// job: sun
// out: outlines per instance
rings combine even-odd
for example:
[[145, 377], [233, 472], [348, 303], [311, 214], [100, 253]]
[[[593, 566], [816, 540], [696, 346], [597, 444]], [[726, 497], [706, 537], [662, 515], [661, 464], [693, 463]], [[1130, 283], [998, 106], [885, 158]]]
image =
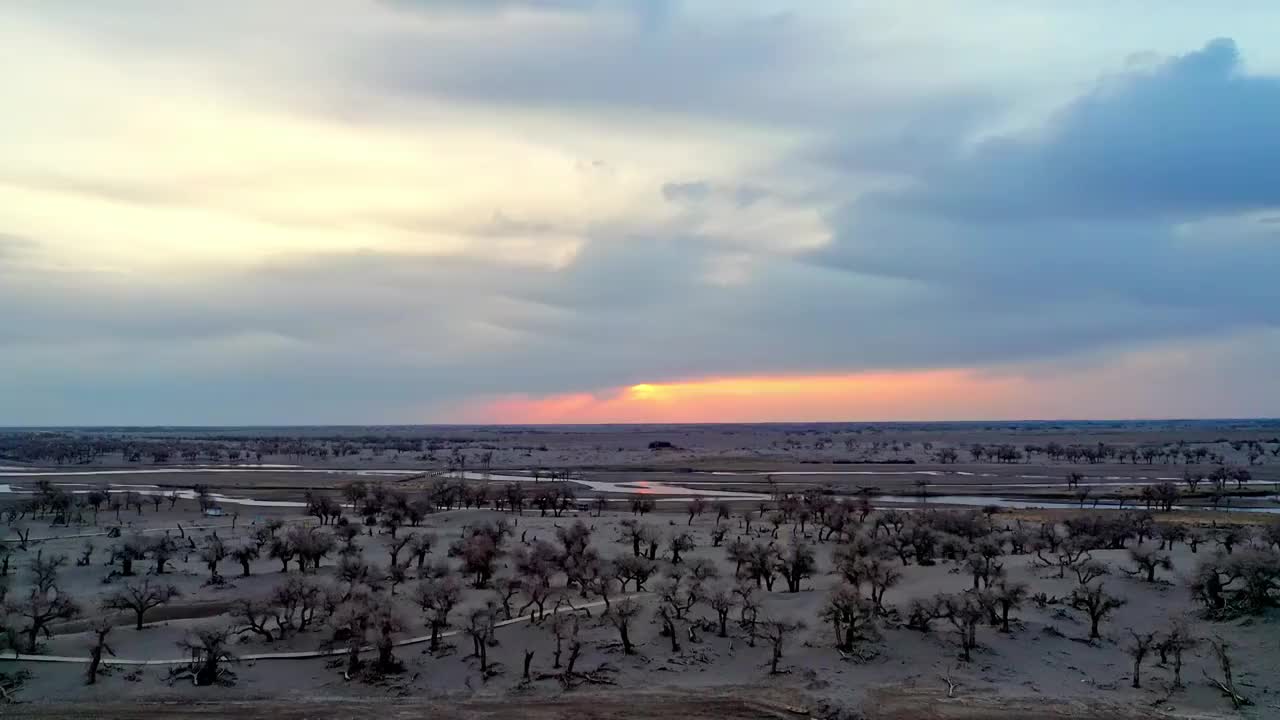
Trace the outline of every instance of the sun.
[[651, 384], [643, 383], [634, 385], [629, 388], [632, 398], [639, 400], [650, 400], [657, 399], [661, 393], [661, 388]]

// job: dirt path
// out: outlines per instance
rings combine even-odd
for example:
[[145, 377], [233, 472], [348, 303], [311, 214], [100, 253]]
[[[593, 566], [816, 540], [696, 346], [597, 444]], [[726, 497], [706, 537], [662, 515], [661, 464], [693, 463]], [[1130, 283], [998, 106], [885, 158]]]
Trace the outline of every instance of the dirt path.
[[[348, 651], [343, 648], [332, 648], [290, 652], [275, 652], [240, 655], [238, 659], [242, 661], [307, 659], [342, 655]], [[43, 663], [88, 664], [91, 658], [85, 656], [70, 656], [11, 653], [0, 655], [0, 661], [18, 663]], [[103, 665], [127, 665], [136, 666], [165, 665], [183, 665], [191, 662], [189, 657], [169, 659], [146, 659], [111, 657], [104, 657], [101, 661]], [[552, 615], [567, 612], [577, 612], [603, 607], [606, 603], [602, 600], [574, 605], [566, 605], [548, 610], [543, 614]], [[427, 643], [432, 638], [430, 634], [398, 640], [394, 644], [395, 648]], [[530, 613], [496, 623], [494, 628], [501, 628], [531, 621], [536, 616]], [[614, 601], [646, 597], [650, 593], [638, 593], [627, 595], [621, 595], [610, 599]], [[462, 635], [465, 631], [456, 629], [439, 633], [439, 638], [444, 639]], [[361, 652], [375, 651], [376, 645], [367, 645], [361, 648]], [[226, 603], [211, 603], [209, 607], [215, 607]], [[195, 617], [209, 616], [202, 612]]]
[[312, 718], [375, 718], [382, 720], [437, 717], [464, 720], [494, 720], [517, 717], [533, 720], [599, 720], [629, 718], [644, 720], [669, 720], [676, 718], [719, 720], [771, 720], [802, 717], [784, 709], [728, 696], [652, 695], [640, 693], [610, 695], [579, 695], [557, 699], [492, 700], [455, 702], [424, 700], [361, 700], [331, 699], [303, 701], [194, 702], [177, 700], [169, 702], [101, 704], [53, 704], [8, 706], [4, 717], [54, 719], [96, 717], [122, 720], [193, 719], [235, 717], [241, 720], [300, 720]]
[[[885, 720], [1011, 720], [1029, 718], [1048, 720], [1147, 720], [1179, 717], [1157, 712], [1149, 707], [1046, 698], [1038, 696], [1019, 696], [987, 689], [977, 690], [961, 689], [956, 698], [944, 698], [942, 691], [911, 689], [896, 687], [884, 687], [871, 690], [863, 708], [868, 719]], [[1198, 715], [1202, 720], [1210, 716]]]
[[[206, 718], [236, 717], [242, 720], [301, 720], [313, 718], [366, 718], [384, 720], [436, 717], [456, 718], [460, 720], [496, 720], [517, 717], [533, 720], [672, 720], [676, 718], [699, 720], [772, 720], [823, 717], [822, 711], [789, 694], [760, 697], [749, 689], [695, 694], [633, 691], [575, 694], [552, 699], [510, 698], [457, 701], [429, 700], [359, 700], [327, 698], [225, 702], [159, 701], [142, 703], [21, 705], [4, 708], [6, 717], [52, 720], [89, 717], [125, 720], [202, 720]], [[1147, 709], [1075, 702], [1065, 703], [1036, 698], [1022, 700], [994, 694], [946, 701], [935, 694], [888, 689], [875, 692], [863, 709], [866, 720], [1010, 720], [1028, 718], [1111, 720], [1146, 720], [1164, 716]]]

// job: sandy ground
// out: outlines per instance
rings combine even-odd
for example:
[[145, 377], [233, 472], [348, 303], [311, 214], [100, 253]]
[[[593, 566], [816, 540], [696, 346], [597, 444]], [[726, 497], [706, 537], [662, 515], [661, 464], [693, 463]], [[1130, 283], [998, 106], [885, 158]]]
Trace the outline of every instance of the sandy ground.
[[[578, 668], [609, 667], [614, 686], [581, 685], [569, 690], [553, 679], [521, 683], [523, 651], [533, 650], [533, 674], [550, 672], [552, 639], [545, 622], [500, 628], [491, 656], [504, 670], [482, 681], [466, 637], [451, 637], [449, 649], [431, 656], [422, 644], [397, 650], [406, 672], [377, 685], [345, 680], [332, 659], [242, 661], [233, 665], [235, 685], [208, 689], [168, 681], [168, 668], [112, 666], [95, 687], [83, 685], [83, 665], [0, 662], [0, 672], [31, 671], [15, 705], [0, 706], [5, 717], [203, 717], [235, 713], [247, 717], [414, 717], [430, 714], [474, 718], [511, 716], [513, 706], [525, 717], [852, 717], [915, 718], [1040, 717], [1233, 717], [1229, 703], [1201, 677], [1217, 671], [1204, 645], [1191, 652], [1182, 673], [1188, 688], [1170, 694], [1170, 670], [1147, 659], [1142, 690], [1129, 688], [1128, 630], [1163, 630], [1174, 617], [1189, 618], [1200, 638], [1218, 635], [1232, 643], [1238, 684], [1254, 701], [1246, 717], [1280, 717], [1280, 631], [1273, 616], [1212, 623], [1197, 617], [1185, 581], [1199, 559], [1182, 544], [1173, 552], [1174, 568], [1153, 585], [1115, 571], [1105, 584], [1129, 602], [1103, 625], [1104, 641], [1090, 645], [1083, 616], [1060, 605], [1025, 604], [1008, 635], [983, 624], [972, 662], [960, 662], [956, 635], [943, 620], [927, 635], [885, 621], [860, 660], [842, 659], [817, 613], [839, 578], [832, 574], [832, 543], [817, 544], [819, 572], [796, 593], [766, 593], [766, 613], [808, 623], [786, 641], [782, 675], [768, 674], [769, 650], [735, 628], [728, 639], [704, 633], [674, 654], [655, 619], [652, 596], [632, 631], [639, 653], [623, 655], [615, 630], [599, 622], [598, 608], [581, 623], [584, 650]], [[1181, 462], [1070, 464], [1038, 456], [1014, 465], [970, 461], [969, 444], [1202, 444], [1237, 465], [1248, 462], [1230, 441], [1274, 439], [1280, 426], [1246, 422], [1222, 425], [1178, 424], [863, 426], [675, 426], [518, 429], [486, 428], [432, 429], [471, 458], [491, 450], [493, 472], [571, 467], [583, 479], [613, 483], [668, 483], [689, 488], [768, 492], [769, 472], [776, 489], [828, 488], [837, 494], [915, 492], [922, 480], [931, 494], [997, 494], [1022, 497], [1062, 497], [1065, 474], [1079, 471], [1109, 494], [1135, 494], [1140, 483], [1183, 475]], [[264, 461], [332, 472], [298, 473], [282, 468], [194, 474], [147, 466], [148, 474], [69, 475], [114, 468], [139, 470], [106, 457], [94, 465], [56, 468], [48, 479], [78, 490], [108, 483], [187, 488], [198, 482], [231, 496], [298, 501], [304, 488], [328, 490], [358, 477], [413, 493], [430, 487], [432, 478], [367, 474], [380, 469], [442, 472], [446, 450], [432, 462], [414, 453], [364, 453], [343, 459], [269, 456]], [[248, 578], [230, 558], [219, 566], [227, 584], [207, 586], [208, 572], [194, 555], [178, 555], [166, 580], [182, 590], [182, 598], [152, 612], [143, 631], [117, 613], [110, 645], [123, 658], [181, 658], [177, 643], [196, 627], [228, 627], [227, 607], [237, 598], [263, 596], [284, 580], [278, 560], [257, 559]], [[97, 526], [62, 528], [28, 520], [33, 537], [72, 536], [38, 542], [13, 558], [10, 598], [23, 589], [22, 564], [30, 553], [79, 555], [86, 541], [95, 544], [91, 565], [65, 569], [58, 581], [85, 608], [85, 617], [58, 626], [42, 653], [86, 656], [99, 600], [121, 582], [103, 583], [112, 569], [104, 565], [114, 514], [104, 510]], [[538, 538], [554, 541], [554, 528], [580, 519], [593, 527], [593, 544], [607, 557], [631, 552], [618, 538], [626, 499], [615, 493], [616, 504], [600, 518], [572, 511], [560, 518], [469, 510], [435, 514], [413, 531], [437, 534], [436, 560], [468, 524], [503, 516], [518, 523], [510, 546]], [[214, 529], [232, 547], [269, 518], [315, 524], [290, 507], [240, 507], [234, 531], [229, 518], [201, 518], [190, 501], [170, 510], [121, 513], [127, 531], [175, 534], [178, 522], [199, 542]], [[971, 581], [950, 562], [928, 567], [909, 565], [885, 602], [903, 608], [914, 598], [964, 590]], [[1008, 576], [1050, 596], [1067, 596], [1075, 583], [1020, 556], [1005, 557]], [[269, 644], [247, 634], [232, 646], [237, 655], [317, 648], [329, 635], [311, 629]], [[697, 547], [685, 557], [713, 560], [724, 579], [733, 573], [723, 548], [711, 548], [712, 515], [705, 515], [691, 526]], [[1252, 467], [1255, 494], [1275, 492], [1265, 484], [1280, 482], [1280, 459], [1268, 454]], [[1170, 516], [1198, 524], [1270, 521], [1268, 517], [1194, 511]], [[677, 502], [643, 518], [666, 534], [688, 527]], [[998, 522], [1061, 520], [1078, 510], [1010, 510], [997, 515]], [[924, 443], [963, 450], [957, 464], [932, 464]], [[362, 537], [366, 559], [385, 567], [388, 560], [382, 537]], [[421, 611], [401, 601], [407, 636], [426, 634]], [[453, 616], [454, 628], [489, 592], [469, 589]], [[38, 478], [1, 475], [31, 470], [0, 468], [0, 485], [29, 490]], [[1093, 555], [1117, 568], [1130, 566], [1125, 551], [1099, 551]], [[329, 582], [336, 557], [330, 556], [311, 578]], [[752, 510], [755, 502], [734, 501], [735, 515]], [[670, 441], [675, 449], [649, 450], [654, 440]], [[949, 699], [944, 674], [958, 685]], [[709, 617], [712, 611], [700, 605], [693, 616]], [[736, 517], [728, 541], [742, 531]], [[789, 525], [778, 542], [793, 542]]]
[[[819, 572], [796, 593], [767, 592], [765, 607], [774, 616], [805, 620], [809, 627], [788, 639], [783, 662], [787, 674], [769, 675], [767, 648], [751, 646], [741, 634], [723, 640], [708, 634], [674, 654], [647, 610], [634, 630], [640, 653], [630, 657], [619, 652], [615, 630], [584, 618], [585, 649], [579, 668], [613, 667], [618, 688], [656, 689], [682, 696], [732, 685], [748, 686], [765, 693], [798, 693], [799, 703], [887, 712], [946, 701], [945, 673], [960, 685], [952, 705], [990, 708], [993, 696], [1005, 703], [1054, 701], [1070, 707], [1154, 708], [1189, 715], [1222, 712], [1225, 701], [1201, 679], [1201, 669], [1214, 670], [1202, 649], [1189, 659], [1183, 673], [1189, 688], [1168, 696], [1169, 671], [1148, 660], [1144, 690], [1128, 688], [1130, 662], [1122, 649], [1129, 630], [1159, 630], [1173, 617], [1194, 617], [1184, 580], [1197, 559], [1182, 545], [1174, 553], [1174, 569], [1154, 585], [1118, 573], [1106, 581], [1109, 590], [1129, 600], [1103, 628], [1107, 638], [1096, 646], [1083, 642], [1088, 630], [1080, 614], [1057, 606], [1025, 606], [1008, 636], [984, 625], [978, 630], [980, 647], [971, 663], [959, 662], [955, 635], [942, 623], [930, 634], [885, 626], [882, 640], [869, 645], [867, 660], [842, 660], [817, 615], [829, 589], [835, 586], [829, 544], [818, 544]], [[333, 698], [427, 698], [442, 702], [470, 702], [514, 698], [543, 701], [575, 697], [554, 680], [521, 684], [523, 650], [534, 649], [533, 672], [550, 671], [551, 636], [545, 626], [522, 624], [502, 628], [490, 656], [504, 667], [502, 674], [482, 682], [466, 638], [452, 638], [454, 648], [432, 657], [419, 645], [398, 650], [406, 672], [378, 686], [346, 681], [331, 659], [260, 661], [234, 664], [235, 686], [227, 688], [199, 688], [167, 682], [167, 668], [112, 668], [96, 687], [83, 685], [83, 665], [22, 664], [34, 674], [19, 694], [27, 702], [149, 702], [178, 698], [206, 701], [243, 701]], [[235, 597], [262, 596], [283, 579], [277, 560], [256, 560], [249, 578], [240, 578], [238, 564], [225, 560], [220, 569], [230, 583], [206, 588], [207, 572], [196, 559], [178, 556], [168, 579], [183, 591], [183, 598], [162, 609], [142, 632], [133, 629], [131, 618], [122, 616], [110, 642], [118, 656], [129, 658], [182, 657], [176, 645], [193, 627], [229, 625], [231, 619], [217, 613]], [[1272, 671], [1280, 646], [1280, 634], [1275, 623], [1257, 619], [1225, 623], [1194, 622], [1201, 636], [1220, 635], [1235, 644], [1238, 682], [1254, 697], [1256, 718], [1280, 714], [1280, 684]], [[902, 582], [888, 592], [886, 603], [903, 607], [914, 597], [964, 590], [971, 581], [947, 562], [932, 567], [906, 566]], [[67, 568], [60, 583], [94, 616], [97, 598], [114, 586], [103, 584], [105, 539], [94, 539], [99, 549], [92, 566]], [[1024, 555], [1005, 559], [1009, 578], [1029, 582], [1035, 592], [1068, 596], [1075, 580], [1060, 580]], [[441, 549], [469, 523], [503, 516], [489, 511], [457, 511], [431, 516], [420, 531], [437, 533]], [[631, 552], [620, 540], [616, 524], [630, 514], [611, 512], [597, 518], [583, 512], [580, 518], [594, 528], [593, 542], [606, 556]], [[236, 654], [316, 648], [326, 637], [322, 632], [304, 632], [268, 645], [248, 636], [234, 646]], [[67, 623], [42, 648], [46, 654], [85, 655], [91, 641], [81, 622]], [[554, 526], [570, 524], [576, 517], [539, 517], [536, 511], [517, 518], [513, 541], [554, 538]], [[704, 515], [691, 526], [698, 547], [686, 556], [716, 561], [725, 577], [733, 572], [722, 548], [712, 548], [708, 534], [714, 522]], [[194, 519], [190, 512], [144, 514], [137, 526], [159, 528]], [[31, 550], [76, 555], [86, 538], [44, 541]], [[658, 513], [644, 519], [667, 533], [687, 528], [685, 515]], [[388, 561], [380, 538], [363, 538], [367, 558], [384, 565]], [[251, 520], [217, 532], [231, 544], [254, 527]], [[1094, 555], [1118, 568], [1129, 564], [1124, 551], [1099, 551]], [[404, 605], [412, 634], [425, 634], [420, 612]], [[468, 590], [462, 608], [482, 603], [485, 591]], [[332, 558], [313, 577], [323, 580], [333, 573]], [[780, 541], [791, 542], [786, 527]], [[694, 615], [711, 615], [703, 606]]]
[[[151, 720], [155, 718], [197, 719], [232, 716], [251, 719], [303, 720], [309, 718], [406, 718], [445, 717], [472, 720], [523, 718], [534, 720], [589, 720], [689, 718], [695, 720], [795, 720], [823, 710], [821, 706], [809, 706], [805, 697], [787, 698], [788, 693], [763, 691], [753, 688], [736, 688], [726, 691], [696, 693], [631, 689], [607, 693], [579, 692], [555, 698], [520, 698], [517, 706], [509, 700], [479, 700], [461, 701], [409, 699], [364, 700], [347, 698], [301, 699], [286, 701], [171, 701], [116, 703], [55, 703], [14, 708], [12, 717], [58, 719], [107, 717], [125, 720]], [[1011, 698], [998, 693], [972, 694], [968, 698], [940, 699], [924, 693], [891, 689], [877, 692], [874, 707], [859, 716], [871, 720], [1014, 720], [1020, 718], [1089, 718], [1093, 720], [1134, 720], [1164, 717], [1158, 710], [1093, 701], [1067, 702]]]

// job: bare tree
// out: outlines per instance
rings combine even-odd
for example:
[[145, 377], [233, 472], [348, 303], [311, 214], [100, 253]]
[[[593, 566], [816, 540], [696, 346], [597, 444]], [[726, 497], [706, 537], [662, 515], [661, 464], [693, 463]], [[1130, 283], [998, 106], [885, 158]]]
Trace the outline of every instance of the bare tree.
[[215, 534], [206, 537], [206, 542], [199, 552], [199, 556], [209, 569], [210, 573], [210, 583], [221, 583], [221, 577], [218, 572], [218, 564], [227, 556], [227, 549], [221, 539]]
[[416, 566], [420, 573], [423, 569], [425, 564], [427, 555], [431, 553], [437, 539], [435, 535], [431, 533], [415, 533], [411, 535], [411, 539], [407, 546], [409, 553], [416, 561]]
[[1132, 681], [1131, 686], [1136, 689], [1141, 688], [1140, 677], [1141, 665], [1144, 659], [1154, 644], [1156, 632], [1140, 633], [1130, 629], [1131, 640], [1126, 650], [1133, 661]]
[[1202, 601], [1210, 611], [1215, 613], [1230, 609], [1252, 614], [1259, 613], [1280, 603], [1280, 553], [1270, 549], [1251, 548], [1238, 553], [1228, 555], [1219, 553], [1200, 562], [1191, 581], [1191, 589], [1193, 596]]
[[1183, 687], [1181, 676], [1184, 652], [1195, 647], [1199, 642], [1190, 632], [1184, 623], [1179, 620], [1173, 620], [1170, 628], [1158, 642], [1156, 648], [1160, 655], [1162, 665], [1167, 663], [1168, 657], [1172, 654], [1174, 674], [1174, 689]]
[[803, 580], [812, 576], [817, 570], [816, 558], [813, 548], [805, 543], [801, 542], [794, 544], [786, 551], [779, 554], [777, 564], [779, 570], [787, 582], [788, 592], [795, 593], [800, 590], [800, 585]]
[[988, 550], [994, 547], [994, 543], [983, 543], [976, 546], [966, 557], [964, 561], [964, 568], [973, 578], [973, 590], [978, 590], [981, 585], [988, 587], [1004, 575], [1003, 564], [994, 559], [999, 556], [999, 547], [995, 548], [994, 554]]
[[[269, 541], [268, 550], [268, 558], [279, 560], [282, 564], [282, 568], [281, 572], [287, 574], [289, 571], [289, 563], [297, 553], [297, 551], [293, 544], [286, 538], [282, 537], [271, 537]], [[299, 557], [299, 563], [301, 566], [302, 561]]]
[[675, 532], [670, 538], [668, 544], [668, 548], [671, 553], [670, 561], [674, 564], [679, 564], [682, 560], [681, 553], [694, 549], [695, 545], [691, 535], [686, 532]]
[[113, 627], [108, 619], [104, 618], [99, 620], [92, 629], [96, 639], [90, 650], [91, 654], [86, 674], [86, 685], [95, 685], [101, 663], [103, 651], [115, 657], [115, 652], [107, 643], [106, 639]]
[[230, 556], [242, 566], [242, 576], [246, 577], [250, 576], [250, 563], [254, 560], [258, 559], [260, 552], [258, 547], [252, 543], [248, 543], [235, 548], [230, 552]]
[[1155, 574], [1157, 569], [1171, 570], [1173, 566], [1169, 555], [1165, 553], [1147, 546], [1138, 546], [1129, 549], [1130, 558], [1137, 567], [1133, 571], [1125, 570], [1128, 575], [1145, 575], [1145, 582], [1156, 582]]
[[[1083, 542], [1078, 539], [1074, 538], [1059, 542], [1047, 542], [1043, 538], [1036, 542], [1035, 555], [1040, 564], [1046, 567], [1058, 567], [1058, 578], [1064, 578], [1067, 569], [1090, 559], [1088, 543]], [[1052, 557], [1047, 559], [1044, 555], [1045, 551], [1051, 552]]]
[[687, 525], [691, 525], [694, 519], [701, 516], [706, 510], [708, 505], [706, 499], [700, 496], [695, 496], [689, 501], [687, 509], [688, 517]]
[[806, 627], [802, 621], [793, 621], [769, 618], [757, 623], [757, 631], [770, 645], [771, 650], [770, 661], [770, 674], [779, 674], [779, 664], [783, 656], [784, 644], [787, 638]]
[[503, 575], [499, 577], [492, 582], [493, 591], [501, 608], [504, 619], [509, 620], [513, 619], [512, 602], [523, 590], [523, 580]]
[[484, 533], [477, 532], [467, 537], [459, 539], [450, 547], [449, 556], [462, 558], [464, 572], [473, 575], [473, 587], [480, 588], [486, 587], [494, 572], [494, 565], [501, 551], [493, 537]]
[[787, 521], [787, 516], [781, 511], [777, 511], [770, 513], [767, 519], [772, 526], [771, 537], [777, 539], [781, 528]]
[[22, 630], [26, 640], [25, 645], [27, 653], [35, 652], [39, 635], [43, 632], [47, 637], [51, 636], [47, 627], [54, 621], [71, 619], [79, 614], [79, 605], [65, 593], [60, 591], [55, 584], [49, 584], [47, 589], [42, 589], [37, 585], [33, 585], [24, 600], [12, 607], [16, 614], [26, 619], [26, 627]]
[[179, 647], [191, 653], [191, 667], [194, 685], [203, 686], [212, 685], [223, 678], [222, 664], [236, 660], [234, 656], [227, 648], [230, 635], [228, 630], [203, 629], [197, 631], [191, 636], [178, 643]]
[[76, 565], [82, 567], [86, 567], [90, 565], [93, 552], [96, 549], [92, 541], [86, 541], [82, 547], [81, 556], [76, 560]]
[[149, 577], [140, 583], [131, 583], [103, 598], [101, 602], [102, 609], [113, 610], [130, 611], [134, 613], [136, 622], [135, 626], [137, 630], [142, 630], [146, 613], [155, 608], [165, 604], [182, 593], [172, 584], [153, 584]]
[[1192, 554], [1198, 554], [1198, 547], [1206, 541], [1206, 537], [1203, 531], [1195, 528], [1191, 528], [1186, 531], [1185, 541], [1191, 550]]
[[[302, 631], [312, 624], [324, 604], [325, 595], [322, 587], [307, 578], [291, 577], [273, 589], [268, 601], [278, 610], [280, 619], [279, 625], [282, 632], [287, 629]], [[358, 602], [360, 595], [348, 592], [347, 602]]]
[[555, 648], [553, 652], [553, 669], [560, 669], [563, 650], [565, 640], [576, 641], [579, 629], [578, 618], [574, 615], [561, 613], [554, 616], [549, 626], [550, 632], [555, 641]]
[[43, 556], [43, 551], [39, 551], [36, 556], [30, 559], [26, 565], [31, 579], [31, 583], [38, 592], [47, 593], [57, 586], [57, 576], [61, 569], [66, 566], [68, 559], [66, 555], [54, 555], [47, 558]]
[[857, 589], [847, 585], [841, 585], [832, 591], [821, 611], [821, 618], [832, 625], [837, 647], [842, 652], [850, 652], [856, 643], [866, 638], [867, 632], [874, 629], [874, 621], [876, 614], [876, 605], [860, 594]]
[[531, 682], [531, 674], [530, 676], [531, 663], [535, 653], [535, 651], [526, 649], [524, 652], [523, 667], [522, 682], [527, 683]]
[[378, 654], [376, 668], [381, 673], [399, 672], [402, 668], [401, 664], [394, 656], [395, 634], [403, 630], [403, 622], [393, 605], [386, 596], [377, 596], [371, 608], [371, 625], [376, 634], [376, 647]]
[[[1280, 519], [1276, 519], [1266, 524], [1262, 529], [1260, 537], [1265, 543], [1265, 547], [1280, 549]], [[1280, 450], [1280, 445], [1276, 447]]]
[[331, 634], [328, 645], [344, 647], [346, 656], [346, 668], [343, 676], [349, 680], [356, 676], [362, 666], [360, 654], [374, 619], [369, 607], [369, 598], [365, 596], [353, 596], [339, 607], [329, 619]]
[[535, 608], [535, 612], [531, 613], [531, 623], [540, 624], [544, 617], [546, 604], [556, 592], [549, 585], [535, 582], [528, 582], [523, 585], [527, 601], [519, 610], [519, 614], [523, 615], [531, 608]]
[[620, 541], [630, 543], [634, 556], [638, 557], [642, 556], [642, 546], [650, 542], [650, 539], [656, 536], [656, 530], [650, 526], [631, 518], [622, 520], [620, 524], [622, 537]]
[[487, 679], [491, 674], [491, 667], [488, 660], [487, 650], [496, 626], [496, 609], [491, 601], [484, 606], [472, 610], [468, 616], [468, 624], [463, 630], [473, 641], [473, 656], [479, 660], [482, 679]]
[[398, 587], [408, 580], [408, 565], [395, 564], [388, 567], [386, 572], [385, 579], [389, 585], [390, 593], [394, 596]]
[[906, 627], [925, 633], [932, 632], [932, 622], [945, 616], [945, 606], [940, 595], [930, 598], [913, 598], [909, 604], [907, 616]]
[[1011, 610], [1020, 608], [1029, 592], [1028, 586], [1024, 583], [1002, 581], [987, 591], [988, 595], [999, 610], [1000, 624], [1000, 631], [1006, 633], [1010, 632], [1009, 621], [1009, 615]]
[[121, 562], [121, 574], [127, 577], [134, 576], [133, 563], [145, 559], [147, 550], [147, 544], [143, 537], [135, 533], [125, 538], [121, 545], [113, 549], [112, 555], [113, 561], [117, 559]]
[[1127, 601], [1106, 593], [1103, 582], [1095, 585], [1082, 585], [1073, 590], [1069, 603], [1074, 608], [1086, 613], [1090, 621], [1090, 640], [1101, 639], [1099, 628], [1099, 623], [1114, 610], [1125, 605]]
[[748, 577], [756, 582], [758, 588], [762, 583], [771, 592], [776, 579], [777, 559], [777, 550], [772, 544], [752, 543], [747, 550], [746, 564], [745, 570]]
[[177, 553], [177, 546], [173, 539], [166, 535], [157, 537], [147, 545], [147, 551], [150, 555], [154, 564], [153, 571], [155, 575], [163, 575], [173, 555]]
[[406, 547], [417, 541], [417, 534], [412, 532], [397, 537], [394, 533], [384, 538], [384, 544], [386, 545], [389, 555], [389, 566], [395, 566], [399, 564], [399, 553]]
[[[733, 573], [735, 577], [741, 577], [743, 574], [743, 565], [750, 559], [751, 546], [745, 539], [740, 536], [731, 541], [726, 547], [725, 552], [727, 559], [735, 564], [735, 568]], [[748, 514], [743, 517], [749, 517], [749, 512]]]
[[625, 654], [634, 654], [634, 648], [630, 638], [630, 626], [640, 611], [641, 607], [636, 601], [630, 598], [624, 598], [612, 604], [610, 609], [604, 613], [604, 617], [619, 633]]
[[971, 650], [977, 647], [976, 634], [976, 626], [989, 614], [983, 606], [977, 593], [969, 591], [955, 595], [938, 595], [938, 606], [943, 616], [952, 624], [960, 638], [962, 651], [962, 659], [967, 662], [971, 660]]
[[718, 524], [709, 531], [713, 547], [720, 547], [728, 533], [729, 529], [726, 525]]
[[267, 642], [273, 642], [276, 638], [269, 625], [272, 621], [278, 629], [282, 627], [282, 620], [270, 602], [245, 598], [240, 598], [233, 603], [229, 613], [233, 619], [237, 620], [243, 625], [236, 632], [240, 634], [251, 632], [261, 637]]
[[718, 586], [711, 590], [706, 599], [707, 603], [717, 615], [718, 636], [722, 638], [727, 637], [727, 630], [728, 616], [737, 605], [734, 594], [730, 588], [723, 586]]
[[1240, 527], [1233, 526], [1222, 528], [1215, 536], [1216, 542], [1225, 550], [1228, 555], [1232, 554], [1235, 547], [1247, 543], [1250, 537], [1250, 533], [1247, 529]]
[[838, 568], [847, 583], [858, 590], [864, 582], [869, 586], [869, 595], [880, 613], [885, 613], [884, 594], [901, 580], [903, 574], [893, 565], [892, 561], [882, 556], [860, 556], [854, 553], [840, 555]]
[[1108, 565], [1101, 561], [1093, 559], [1086, 559], [1075, 564], [1072, 569], [1076, 576], [1079, 584], [1085, 585], [1100, 577], [1110, 574], [1110, 569]]
[[1228, 653], [1230, 647], [1228, 643], [1220, 637], [1216, 636], [1209, 642], [1220, 668], [1224, 678], [1220, 681], [1205, 674], [1206, 679], [1231, 700], [1234, 708], [1238, 710], [1243, 706], [1252, 704], [1252, 702], [1237, 691], [1234, 683], [1231, 658]]
[[626, 591], [627, 582], [634, 582], [636, 592], [643, 592], [645, 582], [655, 573], [657, 568], [654, 562], [644, 557], [628, 556], [623, 556], [614, 558], [613, 565], [613, 570], [620, 583], [622, 592]]
[[676, 628], [677, 618], [668, 597], [664, 597], [656, 610], [655, 615], [661, 623], [661, 630], [660, 635], [669, 638], [671, 642], [671, 649], [673, 654], [681, 652], [681, 647], [679, 643], [679, 633]]
[[126, 508], [131, 507], [135, 508], [137, 515], [141, 515], [143, 508], [143, 500], [141, 495], [133, 491], [129, 491], [124, 494]]

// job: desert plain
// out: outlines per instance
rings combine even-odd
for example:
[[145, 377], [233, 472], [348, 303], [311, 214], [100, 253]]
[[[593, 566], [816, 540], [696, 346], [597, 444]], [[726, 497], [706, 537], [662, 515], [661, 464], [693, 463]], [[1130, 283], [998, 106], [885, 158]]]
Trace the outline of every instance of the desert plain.
[[1274, 605], [1280, 597], [1280, 423], [1261, 421], [514, 427], [37, 429], [0, 432], [0, 499], [5, 619], [0, 662], [6, 717], [71, 717], [93, 712], [122, 717], [193, 717], [223, 712], [280, 717], [417, 716], [427, 711], [481, 717], [632, 717], [1192, 717], [1280, 717], [1280, 641]]

